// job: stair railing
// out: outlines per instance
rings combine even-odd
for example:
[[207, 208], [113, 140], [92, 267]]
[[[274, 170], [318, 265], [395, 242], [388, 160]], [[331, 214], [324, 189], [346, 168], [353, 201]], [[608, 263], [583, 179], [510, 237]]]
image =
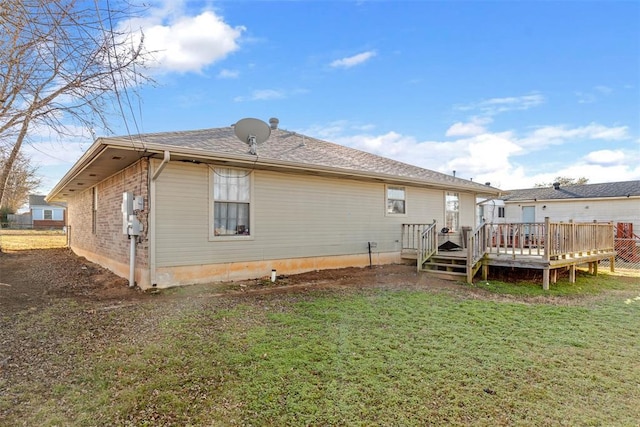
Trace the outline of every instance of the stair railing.
[[418, 240], [417, 261], [417, 270], [420, 271], [424, 262], [437, 252], [438, 244], [438, 238], [436, 230], [436, 220], [434, 219], [433, 223], [429, 225], [421, 232]]
[[466, 243], [467, 251], [467, 264], [466, 268], [467, 278], [467, 283], [472, 283], [472, 280], [479, 267], [478, 263], [482, 260], [487, 252], [487, 243], [488, 235], [487, 230], [488, 224], [483, 222], [481, 224], [468, 234]]

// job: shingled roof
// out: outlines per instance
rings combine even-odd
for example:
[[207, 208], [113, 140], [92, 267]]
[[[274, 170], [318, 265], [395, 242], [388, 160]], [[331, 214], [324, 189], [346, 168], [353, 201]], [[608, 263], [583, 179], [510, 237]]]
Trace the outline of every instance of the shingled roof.
[[49, 205], [45, 200], [45, 196], [43, 195], [29, 195], [29, 206], [49, 206]]
[[170, 161], [203, 162], [215, 164], [221, 162], [232, 166], [256, 169], [278, 170], [323, 175], [338, 176], [404, 185], [413, 185], [457, 191], [467, 191], [494, 197], [501, 195], [501, 190], [490, 186], [423, 168], [283, 129], [271, 129], [269, 138], [257, 147], [257, 154], [251, 154], [249, 145], [236, 137], [233, 126], [220, 128], [143, 134], [123, 137], [99, 137], [47, 196], [47, 200], [64, 200], [73, 192], [93, 185], [134, 163], [142, 157], [153, 157], [163, 159], [166, 153], [170, 152]]
[[527, 189], [509, 190], [505, 195], [500, 198], [505, 201], [544, 200], [549, 200], [595, 198], [634, 197], [640, 197], [640, 181], [629, 181], [605, 183], [560, 186], [556, 189], [555, 187], [533, 188]]
[[[475, 182], [411, 165], [348, 147], [314, 138], [282, 129], [271, 129], [271, 134], [267, 141], [259, 146], [257, 152], [258, 161], [272, 160], [300, 165], [320, 166], [352, 172], [360, 172], [408, 178], [432, 183], [447, 184], [483, 192], [500, 191], [494, 188]], [[220, 155], [245, 155], [255, 157], [249, 154], [249, 146], [235, 136], [233, 127], [225, 127], [190, 131], [168, 132], [138, 135], [130, 138], [103, 138], [102, 142], [107, 144], [111, 141], [130, 141], [140, 142], [146, 145], [162, 146], [166, 148], [200, 150], [205, 153]]]

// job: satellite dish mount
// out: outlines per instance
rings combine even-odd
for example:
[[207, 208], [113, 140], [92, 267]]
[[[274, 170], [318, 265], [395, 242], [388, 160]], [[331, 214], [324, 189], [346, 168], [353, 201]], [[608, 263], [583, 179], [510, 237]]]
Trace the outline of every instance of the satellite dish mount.
[[255, 155], [257, 154], [257, 146], [263, 143], [270, 137], [271, 129], [267, 123], [258, 119], [252, 118], [240, 119], [235, 125], [234, 130], [235, 135], [242, 141], [247, 143], [249, 146], [249, 150], [250, 154]]

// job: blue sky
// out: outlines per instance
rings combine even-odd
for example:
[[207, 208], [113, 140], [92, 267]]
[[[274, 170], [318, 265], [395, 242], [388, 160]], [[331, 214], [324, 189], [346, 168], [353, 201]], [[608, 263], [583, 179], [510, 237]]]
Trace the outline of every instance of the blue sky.
[[[555, 176], [586, 177], [593, 183], [640, 179], [640, 2], [590, 1], [537, 2], [333, 1], [231, 1], [189, 2], [153, 2], [142, 18], [119, 25], [143, 30], [148, 47], [157, 52], [150, 70], [158, 85], [130, 90], [135, 118], [112, 116], [115, 134], [185, 130], [227, 126], [245, 117], [280, 118], [280, 127], [438, 171], [508, 189], [531, 187], [540, 182], [551, 182]], [[44, 177], [41, 191], [46, 194], [92, 143], [90, 136], [35, 144], [26, 148]]]

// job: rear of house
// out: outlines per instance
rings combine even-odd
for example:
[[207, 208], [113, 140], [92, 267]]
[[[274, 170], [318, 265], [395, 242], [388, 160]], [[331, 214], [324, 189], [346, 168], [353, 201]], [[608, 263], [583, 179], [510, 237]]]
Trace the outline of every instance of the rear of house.
[[[251, 155], [246, 143], [235, 139], [232, 127], [198, 131], [140, 135], [132, 140], [115, 138], [99, 139], [47, 197], [68, 201], [71, 248], [77, 253], [125, 277], [131, 266], [131, 238], [135, 247], [135, 281], [143, 288], [265, 277], [275, 270], [280, 275], [323, 269], [401, 262], [402, 223], [436, 223], [452, 230], [446, 237], [461, 244], [462, 226], [473, 227], [476, 222], [476, 196], [499, 196], [497, 189], [272, 127], [270, 138]], [[125, 219], [122, 208], [123, 192], [139, 198], [131, 218]], [[126, 233], [126, 221], [140, 223], [138, 236]]]

